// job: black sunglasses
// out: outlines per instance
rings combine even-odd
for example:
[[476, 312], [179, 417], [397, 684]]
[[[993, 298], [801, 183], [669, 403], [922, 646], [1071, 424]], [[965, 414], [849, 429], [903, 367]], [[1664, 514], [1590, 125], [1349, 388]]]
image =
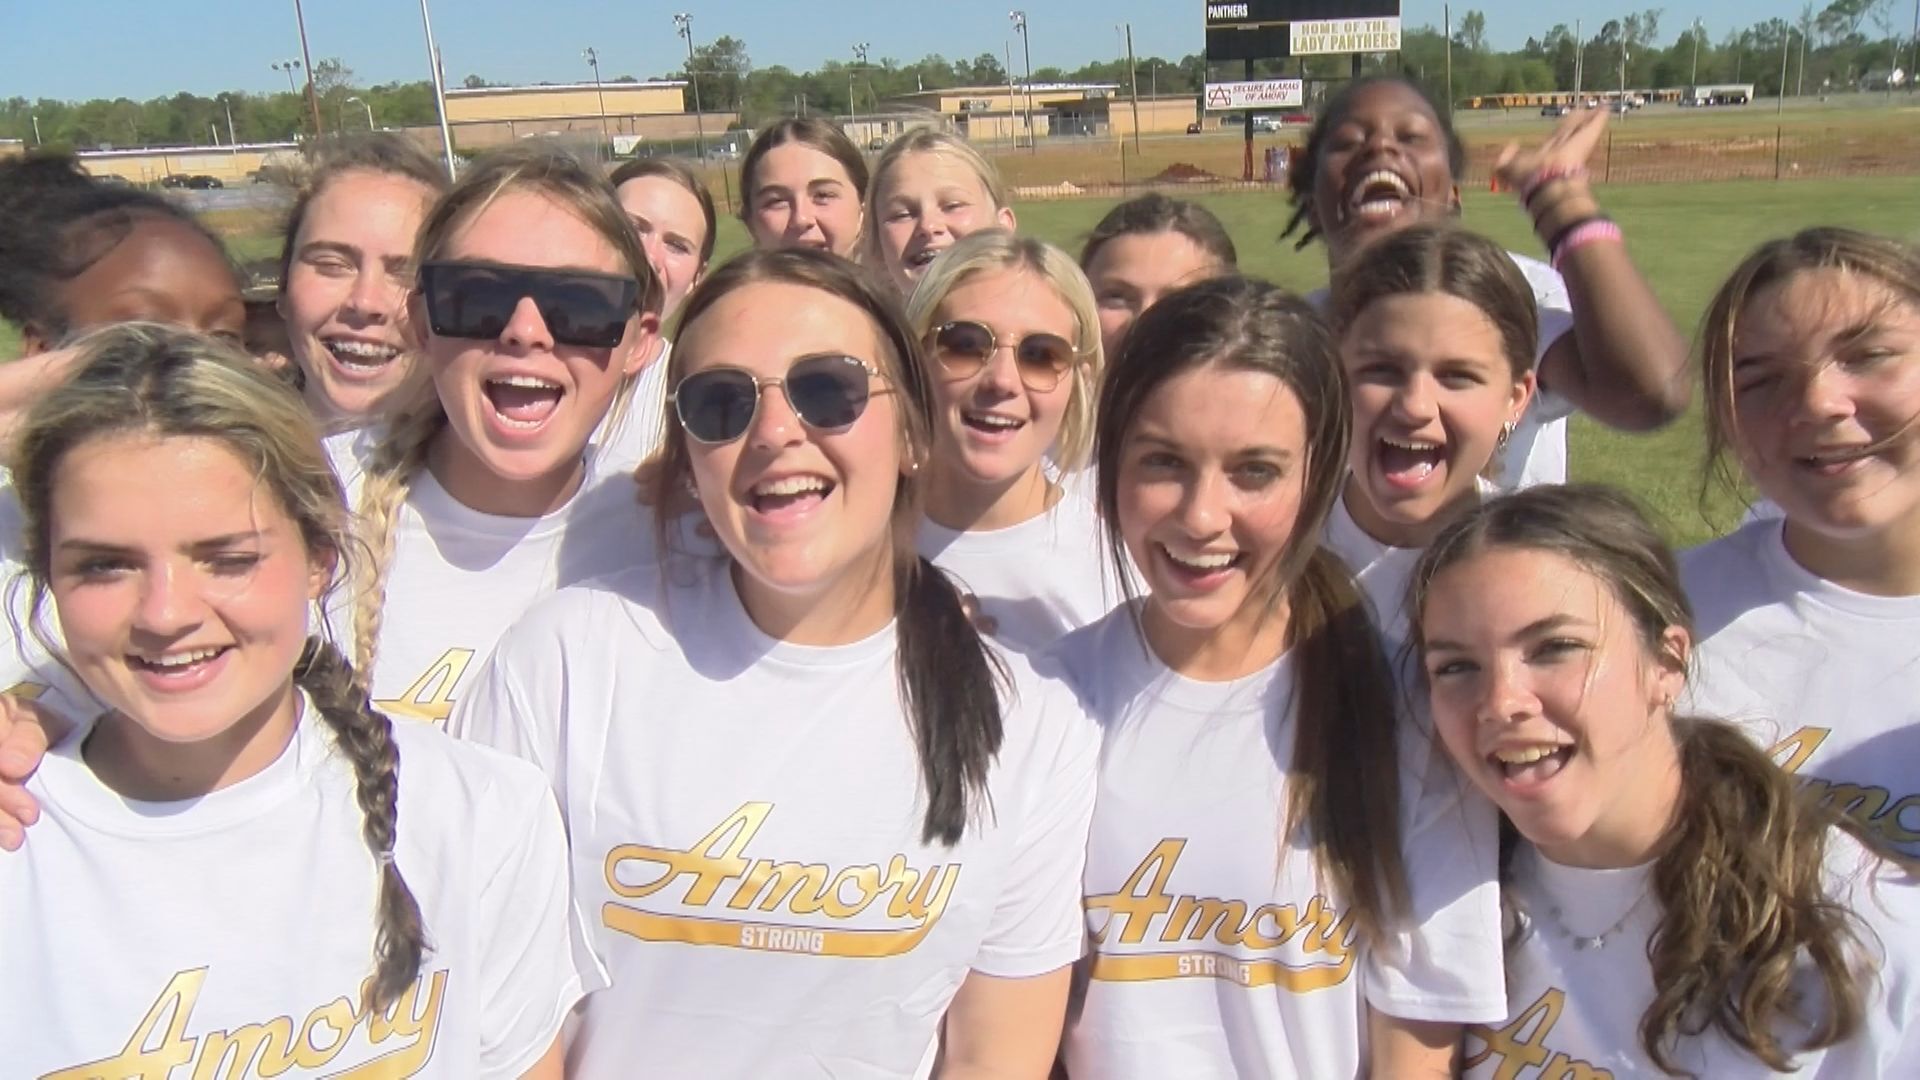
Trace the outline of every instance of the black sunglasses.
[[498, 339], [522, 299], [531, 297], [556, 344], [601, 348], [615, 347], [624, 337], [627, 323], [637, 309], [639, 283], [631, 276], [574, 270], [555, 270], [473, 261], [431, 261], [418, 268], [418, 285], [433, 333], [445, 337], [484, 340]]
[[681, 425], [691, 439], [707, 444], [724, 444], [743, 437], [753, 424], [764, 387], [780, 386], [796, 416], [808, 427], [818, 430], [843, 430], [859, 420], [875, 390], [871, 381], [886, 376], [871, 365], [851, 356], [827, 354], [804, 357], [793, 362], [784, 377], [760, 377], [740, 367], [714, 367], [683, 377], [668, 396]]
[[[989, 363], [995, 351], [1002, 345], [991, 328], [977, 321], [957, 320], [935, 327], [928, 335], [928, 346], [934, 357], [948, 374], [956, 378], [970, 377]], [[1004, 343], [1012, 349], [1021, 381], [1030, 391], [1043, 392], [1052, 390], [1082, 354], [1072, 343], [1056, 334], [1041, 332], [1026, 335], [1016, 342]]]

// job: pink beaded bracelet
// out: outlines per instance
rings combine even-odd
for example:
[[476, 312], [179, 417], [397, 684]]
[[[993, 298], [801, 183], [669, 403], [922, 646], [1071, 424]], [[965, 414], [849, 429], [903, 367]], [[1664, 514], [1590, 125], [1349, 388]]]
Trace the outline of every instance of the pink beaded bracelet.
[[1557, 271], [1561, 271], [1565, 260], [1572, 252], [1589, 243], [1604, 240], [1623, 242], [1623, 234], [1617, 223], [1603, 218], [1597, 218], [1578, 225], [1569, 231], [1553, 246], [1550, 256], [1551, 265]]
[[1588, 174], [1585, 165], [1571, 165], [1569, 166], [1546, 166], [1534, 173], [1523, 186], [1520, 192], [1520, 201], [1523, 206], [1530, 208], [1534, 198], [1545, 185], [1559, 180], [1584, 179]]

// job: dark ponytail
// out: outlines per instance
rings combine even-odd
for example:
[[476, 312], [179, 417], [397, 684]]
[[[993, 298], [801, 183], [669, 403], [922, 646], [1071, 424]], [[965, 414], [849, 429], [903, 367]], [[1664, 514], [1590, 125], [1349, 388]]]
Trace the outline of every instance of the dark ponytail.
[[1003, 742], [1002, 693], [1011, 693], [1006, 669], [986, 646], [966, 612], [960, 592], [944, 573], [923, 557], [907, 554], [900, 557], [895, 575], [899, 683], [920, 760], [927, 801], [922, 840], [954, 846], [984, 807], [989, 769]]
[[386, 1012], [418, 977], [429, 944], [419, 907], [394, 858], [398, 821], [398, 758], [389, 717], [373, 709], [365, 692], [358, 686], [351, 667], [331, 644], [315, 637], [309, 641], [294, 671], [296, 684], [308, 695], [353, 769], [357, 801], [363, 813], [363, 837], [376, 862], [380, 876], [374, 974], [365, 986], [362, 1005], [370, 1012]]

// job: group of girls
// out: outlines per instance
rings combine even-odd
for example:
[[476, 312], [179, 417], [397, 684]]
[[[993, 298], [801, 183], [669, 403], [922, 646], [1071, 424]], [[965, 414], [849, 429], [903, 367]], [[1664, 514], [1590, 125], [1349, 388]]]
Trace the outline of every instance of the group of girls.
[[[19, 682], [0, 743], [0, 893], [13, 991], [0, 990], [0, 1042], [26, 1075], [342, 1072], [379, 1059], [400, 1075], [1155, 1076], [1909, 1075], [1920, 1062], [1920, 889], [1897, 858], [1920, 855], [1914, 606], [1920, 594], [1920, 254], [1895, 241], [1818, 229], [1754, 252], [1709, 309], [1701, 355], [1712, 448], [1782, 512], [1675, 560], [1629, 503], [1605, 490], [1569, 486], [1551, 424], [1575, 406], [1622, 428], [1657, 425], [1686, 405], [1685, 351], [1584, 180], [1600, 118], [1571, 117], [1544, 147], [1501, 156], [1554, 266], [1519, 258], [1457, 225], [1460, 143], [1415, 86], [1374, 78], [1329, 101], [1294, 180], [1295, 221], [1328, 245], [1332, 288], [1305, 300], [1236, 273], [1234, 241], [1203, 208], [1155, 195], [1116, 206], [1073, 258], [1022, 235], [993, 170], [961, 139], [914, 132], [868, 164], [830, 124], [790, 119], [764, 130], [742, 163], [743, 218], [756, 249], [711, 270], [713, 204], [685, 169], [632, 165], [610, 177], [539, 146], [486, 154], [447, 189], [394, 146], [321, 161], [289, 227], [282, 304], [294, 383], [197, 329], [135, 241], [231, 276], [212, 238], [165, 202], [107, 200], [66, 174], [27, 263], [0, 244], [0, 307], [45, 362], [10, 440]], [[97, 311], [100, 294], [142, 297], [146, 306]]]

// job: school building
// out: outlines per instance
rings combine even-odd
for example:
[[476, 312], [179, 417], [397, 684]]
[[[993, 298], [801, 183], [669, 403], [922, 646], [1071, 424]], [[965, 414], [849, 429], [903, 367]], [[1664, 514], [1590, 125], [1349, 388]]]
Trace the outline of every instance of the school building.
[[[1136, 104], [1117, 84], [1036, 83], [921, 91], [888, 99], [889, 110], [916, 110], [940, 119], [940, 125], [977, 142], [1022, 141], [1059, 136], [1106, 136], [1118, 139], [1134, 135]], [[1139, 131], [1144, 134], [1181, 133], [1199, 119], [1198, 102], [1193, 95], [1142, 97], [1137, 104]]]
[[528, 137], [577, 136], [584, 138], [621, 138], [623, 142], [691, 141], [702, 131], [711, 139], [739, 120], [736, 112], [703, 112], [698, 118], [687, 110], [687, 82], [673, 81], [591, 83], [447, 90], [446, 99], [447, 120], [457, 149], [473, 152]]

